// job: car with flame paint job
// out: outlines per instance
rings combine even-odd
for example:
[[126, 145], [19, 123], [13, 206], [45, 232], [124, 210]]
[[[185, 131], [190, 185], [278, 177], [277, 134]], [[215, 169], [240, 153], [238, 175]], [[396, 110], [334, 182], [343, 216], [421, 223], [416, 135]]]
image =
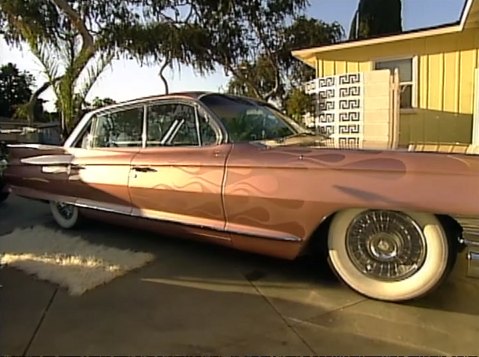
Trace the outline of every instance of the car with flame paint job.
[[82, 218], [88, 217], [178, 236], [194, 238], [242, 250], [291, 260], [310, 253], [327, 258], [341, 279], [354, 290], [371, 298], [392, 301], [404, 301], [428, 294], [444, 280], [452, 268], [459, 252], [467, 248], [471, 275], [478, 275], [476, 246], [479, 238], [479, 157], [473, 155], [414, 152], [396, 150], [346, 149], [328, 147], [326, 136], [302, 127], [269, 104], [249, 98], [206, 92], [188, 92], [140, 99], [105, 107], [85, 115], [62, 146], [10, 144], [7, 170], [4, 175], [8, 190], [20, 196], [49, 202], [54, 219], [62, 228], [69, 229], [78, 225]]

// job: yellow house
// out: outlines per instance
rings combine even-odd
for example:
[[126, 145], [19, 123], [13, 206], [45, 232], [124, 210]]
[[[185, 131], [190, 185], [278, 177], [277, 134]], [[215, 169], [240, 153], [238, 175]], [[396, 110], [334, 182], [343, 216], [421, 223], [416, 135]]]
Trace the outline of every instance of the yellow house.
[[357, 73], [367, 74], [368, 72], [388, 69], [392, 71], [398, 69], [399, 73], [400, 103], [397, 107], [399, 122], [397, 126], [399, 146], [405, 146], [415, 143], [446, 143], [479, 144], [479, 82], [478, 78], [479, 56], [479, 0], [467, 0], [459, 22], [438, 27], [400, 33], [402, 34], [345, 42], [327, 46], [297, 50], [293, 52], [293, 56], [315, 68], [318, 78]]

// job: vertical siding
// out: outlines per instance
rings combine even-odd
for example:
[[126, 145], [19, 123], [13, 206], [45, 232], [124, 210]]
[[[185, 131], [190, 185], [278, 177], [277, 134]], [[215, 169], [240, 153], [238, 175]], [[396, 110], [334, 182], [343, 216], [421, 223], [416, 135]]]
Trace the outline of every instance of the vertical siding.
[[359, 63], [359, 71], [364, 72], [368, 72], [373, 70], [372, 63], [373, 62], [368, 61], [364, 61]]
[[428, 109], [440, 111], [443, 107], [443, 76], [444, 72], [443, 63], [443, 54], [441, 53], [439, 54], [433, 54], [428, 56], [428, 87], [426, 91], [428, 94]]
[[323, 61], [323, 66], [324, 76], [331, 76], [336, 74], [335, 71], [335, 63], [334, 61], [330, 61], [327, 60]]
[[461, 91], [459, 101], [459, 113], [473, 113], [473, 104], [474, 82], [474, 71], [476, 67], [476, 62], [477, 50], [465, 50], [460, 52], [460, 66], [459, 83], [459, 87]]
[[347, 62], [347, 67], [346, 65], [347, 71], [349, 73], [359, 72], [359, 62], [351, 61], [352, 62]]
[[458, 68], [459, 70], [459, 53], [457, 52], [444, 53], [444, 76], [443, 99], [443, 110], [449, 112], [456, 113], [458, 112], [459, 94], [459, 86], [458, 81], [459, 73]]
[[320, 59], [316, 59], [316, 76], [318, 77], [322, 77], [324, 76], [323, 69], [323, 63], [324, 61]]
[[414, 141], [443, 142], [470, 142], [472, 133], [472, 115], [474, 111], [475, 71], [479, 63], [479, 30], [469, 30], [461, 33], [451, 34], [428, 38], [420, 38], [408, 41], [381, 44], [376, 46], [368, 46], [367, 50], [363, 47], [349, 49], [328, 54], [328, 59], [321, 62], [321, 74], [326, 75], [341, 74], [361, 71], [366, 72], [373, 70], [373, 61], [377, 58], [400, 58], [408, 56], [417, 56], [417, 82], [418, 107], [413, 111], [401, 113], [401, 126], [400, 141], [404, 144]]
[[347, 68], [347, 61], [335, 61], [335, 74], [343, 74], [348, 73]]
[[420, 108], [427, 108], [429, 104], [428, 85], [427, 85], [429, 78], [429, 64], [427, 56], [422, 56], [419, 58], [418, 69], [419, 73], [418, 74], [418, 91], [419, 99], [418, 104]]

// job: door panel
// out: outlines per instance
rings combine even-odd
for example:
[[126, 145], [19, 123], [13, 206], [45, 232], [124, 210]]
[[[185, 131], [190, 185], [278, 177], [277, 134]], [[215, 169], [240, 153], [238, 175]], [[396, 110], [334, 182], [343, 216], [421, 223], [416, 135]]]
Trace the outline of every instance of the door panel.
[[134, 214], [143, 217], [199, 226], [203, 226], [218, 230], [224, 230], [224, 213], [222, 199], [222, 186], [224, 175], [226, 159], [231, 148], [231, 145], [215, 145], [203, 147], [175, 147], [147, 148], [143, 150], [133, 159], [129, 185]]
[[126, 214], [130, 214], [132, 209], [128, 189], [128, 184], [131, 161], [142, 147], [142, 137], [144, 122], [144, 106], [140, 104], [101, 113], [93, 118], [91, 122], [73, 148], [68, 149], [72, 157], [68, 173], [68, 180], [71, 185], [72, 194], [76, 195], [78, 205]]
[[297, 148], [283, 149], [269, 149], [263, 146], [245, 143], [235, 145], [228, 159], [224, 193], [224, 198], [227, 224], [225, 230], [235, 233], [244, 234], [287, 242], [301, 242], [310, 232], [311, 228], [317, 224], [320, 213], [318, 207], [314, 204], [315, 198], [311, 197], [309, 187], [316, 177], [313, 170], [307, 171], [305, 162], [302, 158], [310, 149]]
[[126, 149], [69, 149], [73, 156], [68, 175], [68, 179], [72, 193], [76, 198], [77, 205], [89, 207], [126, 214], [131, 214], [131, 203], [128, 190], [128, 183], [130, 168], [130, 164], [133, 158], [138, 153], [139, 148]]

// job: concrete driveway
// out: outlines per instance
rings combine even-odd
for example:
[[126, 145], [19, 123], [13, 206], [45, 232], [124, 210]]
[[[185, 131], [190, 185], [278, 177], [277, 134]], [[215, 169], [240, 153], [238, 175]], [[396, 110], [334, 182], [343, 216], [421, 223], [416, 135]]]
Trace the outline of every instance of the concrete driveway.
[[[21, 355], [179, 354], [184, 355], [202, 354], [309, 355], [327, 354], [478, 355], [479, 349], [479, 282], [464, 277], [464, 261], [462, 255], [450, 279], [434, 294], [420, 301], [402, 305], [377, 302], [363, 298], [340, 284], [326, 266], [310, 261], [286, 262], [243, 253], [209, 245], [157, 236], [139, 231], [130, 231], [103, 224], [93, 224], [76, 233], [87, 240], [115, 247], [137, 249], [155, 254], [156, 260], [144, 268], [130, 273], [79, 297], [71, 297], [63, 289], [10, 268], [0, 270], [0, 354]], [[0, 236], [17, 227], [52, 224], [46, 205], [13, 197], [0, 206]]]

